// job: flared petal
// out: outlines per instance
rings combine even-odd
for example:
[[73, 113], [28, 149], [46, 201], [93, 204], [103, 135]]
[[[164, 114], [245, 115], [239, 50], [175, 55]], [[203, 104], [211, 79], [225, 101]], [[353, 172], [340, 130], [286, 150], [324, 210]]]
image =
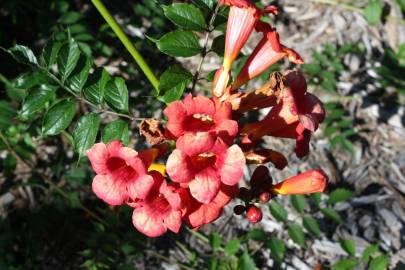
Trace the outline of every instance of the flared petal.
[[110, 155], [110, 156], [115, 157], [119, 156], [119, 152], [123, 146], [122, 142], [118, 140], [114, 140], [116, 141], [113, 141], [108, 144], [107, 145], [107, 149]]
[[218, 218], [221, 214], [224, 206], [229, 203], [230, 200], [235, 197], [238, 191], [238, 186], [227, 186], [222, 184], [218, 193], [211, 203], [206, 204], [202, 204], [192, 199], [190, 201], [190, 207], [189, 211], [184, 218], [191, 228], [197, 228], [205, 224], [212, 222]]
[[160, 194], [162, 194], [165, 198], [169, 204], [172, 209], [177, 210], [181, 209], [182, 205], [182, 199], [180, 193], [178, 193], [176, 188], [171, 184], [167, 185], [167, 184], [164, 180], [163, 182], [159, 189]]
[[194, 173], [191, 162], [189, 158], [185, 153], [178, 149], [175, 149], [170, 155], [168, 158], [166, 165], [166, 170], [171, 179], [175, 182], [183, 183], [191, 181], [194, 177]]
[[295, 151], [297, 158], [301, 158], [305, 156], [309, 153], [309, 144], [311, 136], [311, 132], [308, 130], [304, 128], [302, 124], [298, 124], [296, 128], [296, 144]]
[[236, 121], [232, 120], [223, 120], [223, 121], [219, 123], [216, 127], [216, 131], [219, 137], [223, 138], [225, 140], [229, 143], [231, 143], [238, 132], [238, 124]]
[[128, 198], [125, 181], [115, 180], [108, 175], [96, 175], [93, 180], [92, 185], [92, 189], [96, 196], [110, 205], [120, 205], [124, 203]]
[[188, 133], [182, 136], [178, 139], [176, 143], [176, 147], [186, 154], [191, 157], [208, 151], [212, 148], [215, 142], [215, 135], [211, 134], [208, 132], [198, 132], [194, 133]]
[[240, 180], [243, 175], [243, 171], [246, 163], [245, 157], [240, 147], [235, 144], [230, 147], [226, 152], [222, 167], [220, 169], [220, 174], [221, 182], [227, 185], [231, 186], [237, 184]]
[[212, 168], [207, 168], [202, 171], [196, 174], [195, 179], [189, 183], [189, 187], [191, 195], [198, 201], [202, 203], [210, 203], [217, 194], [219, 190], [220, 185], [220, 181], [218, 178], [216, 171]]
[[148, 195], [154, 183], [154, 180], [152, 176], [147, 174], [145, 174], [133, 180], [129, 181], [126, 182], [127, 187], [127, 191], [130, 198], [134, 200], [135, 199], [145, 199]]
[[107, 149], [107, 146], [103, 143], [97, 143], [92, 146], [93, 147], [86, 152], [87, 156], [90, 162], [92, 167], [96, 174], [106, 174], [108, 170], [107, 165], [107, 160], [109, 157], [109, 153]]
[[305, 97], [305, 101], [299, 104], [299, 109], [300, 113], [299, 115], [299, 119], [302, 125], [307, 129], [313, 132], [317, 130], [319, 123], [321, 123], [324, 119], [325, 115], [325, 111], [323, 107], [322, 102], [315, 96], [309, 93], [306, 93]]
[[201, 114], [203, 114], [211, 116], [215, 114], [215, 108], [214, 104], [212, 100], [204, 96], [199, 95], [195, 97], [194, 97], [190, 94], [189, 94], [184, 98], [183, 102], [186, 109], [188, 115]]
[[153, 210], [146, 207], [139, 207], [134, 210], [132, 218], [133, 224], [137, 230], [146, 235], [150, 237], [156, 237], [160, 236], [165, 233], [167, 229], [162, 220], [159, 216], [154, 215]]
[[181, 211], [179, 210], [175, 211], [171, 211], [169, 215], [165, 218], [164, 219], [164, 223], [168, 229], [175, 233], [178, 233], [181, 227], [182, 215]]
[[164, 115], [166, 116], [168, 120], [166, 126], [166, 128], [173, 136], [178, 137], [184, 134], [185, 131], [184, 122], [185, 121], [187, 116], [187, 112], [185, 107], [182, 101], [175, 101], [171, 103], [170, 103], [168, 107], [163, 111]]

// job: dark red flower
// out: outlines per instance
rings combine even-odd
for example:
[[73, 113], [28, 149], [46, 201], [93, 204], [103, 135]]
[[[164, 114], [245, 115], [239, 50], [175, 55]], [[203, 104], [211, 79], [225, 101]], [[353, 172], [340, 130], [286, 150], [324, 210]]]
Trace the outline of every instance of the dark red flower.
[[290, 71], [285, 77], [285, 87], [281, 95], [281, 99], [279, 103], [275, 105], [264, 119], [256, 123], [246, 124], [241, 131], [248, 136], [243, 139], [246, 144], [248, 137], [251, 141], [255, 141], [266, 135], [284, 138], [296, 138], [296, 152], [297, 156], [301, 157], [307, 154], [309, 149], [309, 141], [311, 133], [317, 129], [320, 122], [324, 121], [325, 112], [321, 101], [315, 96], [307, 92], [307, 87], [305, 79], [301, 73], [297, 71]]

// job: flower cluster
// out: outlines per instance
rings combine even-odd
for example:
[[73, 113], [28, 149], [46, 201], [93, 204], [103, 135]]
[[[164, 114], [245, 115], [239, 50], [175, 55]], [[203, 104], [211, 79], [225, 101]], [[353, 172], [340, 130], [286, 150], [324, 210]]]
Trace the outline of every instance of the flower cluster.
[[[277, 195], [304, 194], [324, 191], [328, 177], [320, 170], [310, 170], [274, 185], [267, 166], [258, 165], [250, 180], [250, 188], [239, 187], [246, 164], [265, 164], [271, 161], [277, 169], [283, 169], [287, 164], [287, 160], [281, 152], [261, 147], [261, 139], [266, 136], [296, 139], [296, 156], [302, 157], [308, 154], [310, 137], [324, 118], [324, 109], [319, 99], [308, 92], [305, 79], [299, 71], [289, 71], [284, 75], [277, 72], [271, 75], [268, 82], [259, 89], [245, 92], [239, 88], [285, 57], [294, 64], [304, 63], [298, 53], [282, 44], [275, 28], [259, 20], [268, 13], [277, 14], [278, 10], [273, 5], [261, 10], [248, 0], [220, 0], [221, 4], [230, 6], [223, 63], [216, 73], [212, 86], [213, 97], [187, 95], [184, 99], [172, 102], [163, 110], [167, 120], [165, 127], [159, 126], [160, 121], [149, 119], [141, 125], [141, 132], [153, 146], [139, 153], [115, 140], [109, 144], [97, 143], [86, 153], [96, 174], [92, 186], [94, 193], [109, 205], [127, 205], [133, 208], [133, 224], [141, 232], [150, 237], [160, 236], [168, 230], [177, 233], [183, 222], [193, 229], [218, 219], [225, 205], [237, 197], [245, 203], [234, 208], [235, 215], [246, 212], [247, 218], [253, 223], [260, 221], [262, 214], [255, 202], [265, 203]], [[232, 66], [253, 31], [262, 33], [263, 37], [238, 74], [232, 79]], [[242, 120], [246, 112], [271, 107], [269, 112], [260, 122], [250, 123]], [[159, 159], [166, 159], [165, 165], [153, 163]]]

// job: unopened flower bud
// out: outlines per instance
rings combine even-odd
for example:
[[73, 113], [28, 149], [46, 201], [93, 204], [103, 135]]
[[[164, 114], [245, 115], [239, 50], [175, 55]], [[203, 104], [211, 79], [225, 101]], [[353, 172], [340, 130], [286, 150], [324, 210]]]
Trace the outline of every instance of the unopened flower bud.
[[250, 222], [254, 224], [260, 221], [261, 221], [262, 217], [262, 212], [259, 208], [255, 206], [251, 206], [248, 210], [246, 214], [247, 218]]
[[327, 182], [328, 178], [322, 170], [310, 170], [295, 176], [287, 179], [273, 186], [272, 191], [273, 193], [282, 195], [303, 194], [308, 194], [312, 193], [323, 192], [326, 187]]
[[246, 210], [246, 207], [242, 205], [236, 205], [233, 210], [235, 215], [239, 215], [243, 214]]
[[270, 200], [271, 196], [272, 195], [268, 192], [265, 192], [261, 193], [259, 197], [259, 201], [262, 203], [266, 203]]

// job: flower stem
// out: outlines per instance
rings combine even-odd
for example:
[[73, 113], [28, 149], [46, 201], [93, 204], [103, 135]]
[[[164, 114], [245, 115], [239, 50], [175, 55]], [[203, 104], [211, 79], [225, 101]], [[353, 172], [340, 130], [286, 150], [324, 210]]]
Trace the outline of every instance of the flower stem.
[[99, 12], [107, 23], [112, 29], [122, 43], [132, 56], [153, 86], [157, 91], [159, 82], [148, 65], [129, 39], [118, 24], [115, 19], [114, 19], [101, 1], [102, 0], [91, 0], [94, 5]]
[[199, 75], [201, 71], [202, 65], [204, 61], [206, 54], [207, 56], [208, 51], [207, 49], [209, 37], [210, 34], [213, 30], [213, 26], [214, 22], [219, 10], [220, 4], [218, 3], [215, 8], [212, 15], [210, 20], [205, 38], [204, 45], [201, 53], [201, 57], [196, 71], [193, 77], [191, 92], [192, 93], [194, 92], [196, 85], [197, 82], [199, 78]]

